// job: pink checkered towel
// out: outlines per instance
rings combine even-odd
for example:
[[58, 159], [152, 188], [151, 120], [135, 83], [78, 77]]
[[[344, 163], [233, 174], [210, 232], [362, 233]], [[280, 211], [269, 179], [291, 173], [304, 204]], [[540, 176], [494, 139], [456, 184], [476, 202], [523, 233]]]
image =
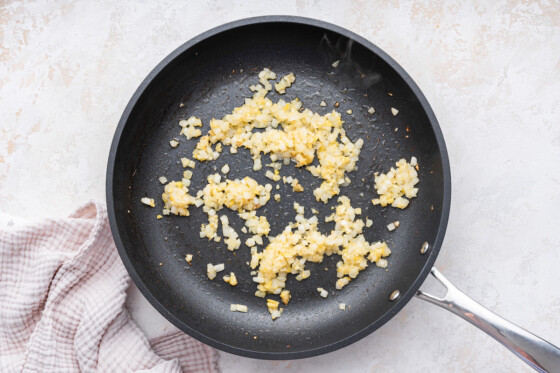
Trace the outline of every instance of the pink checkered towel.
[[149, 342], [124, 308], [126, 293], [130, 279], [117, 253], [110, 231], [105, 207], [99, 204], [89, 203], [78, 210], [68, 218], [28, 223], [15, 223], [11, 220], [0, 227], [0, 372], [74, 372], [78, 371], [91, 372], [218, 372], [216, 351], [178, 331]]

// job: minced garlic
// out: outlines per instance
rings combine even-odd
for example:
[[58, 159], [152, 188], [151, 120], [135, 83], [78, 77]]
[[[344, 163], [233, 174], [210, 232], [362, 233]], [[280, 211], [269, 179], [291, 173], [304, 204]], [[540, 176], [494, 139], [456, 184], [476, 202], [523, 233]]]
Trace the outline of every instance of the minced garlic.
[[[407, 207], [409, 203], [409, 199], [416, 197], [418, 190], [415, 186], [419, 181], [417, 170], [413, 167], [417, 165], [416, 157], [412, 157], [410, 164], [404, 159], [399, 160], [396, 164], [397, 168], [393, 168], [386, 174], [375, 174], [375, 188], [380, 197], [372, 200], [373, 205], [379, 204], [384, 207], [388, 205], [398, 208], [403, 209]], [[403, 195], [407, 197], [405, 199]]]
[[[322, 262], [324, 255], [336, 254], [341, 256], [341, 260], [337, 264], [337, 274], [339, 278], [335, 288], [340, 289], [344, 286], [361, 271], [367, 267], [367, 262], [378, 262], [391, 253], [385, 242], [368, 243], [362, 233], [362, 229], [365, 225], [364, 221], [355, 218], [360, 209], [353, 209], [347, 197], [341, 196], [334, 212], [329, 218], [336, 223], [335, 228], [328, 236], [319, 232], [317, 227], [318, 223], [317, 217], [305, 218], [304, 214], [305, 208], [297, 203], [293, 204], [297, 214], [294, 223], [290, 223], [283, 232], [275, 237], [269, 237], [270, 244], [261, 252], [252, 251], [251, 268], [257, 270], [257, 276], [252, 279], [257, 285], [258, 296], [269, 294], [281, 294], [285, 287], [288, 274], [295, 274], [297, 280], [303, 280], [310, 276], [310, 271], [305, 269], [305, 262]], [[386, 265], [384, 258], [382, 264]]]
[[[288, 159], [294, 160], [297, 167], [306, 167], [315, 176], [324, 180], [323, 184], [313, 192], [316, 199], [325, 203], [333, 196], [339, 193], [341, 185], [348, 185], [351, 181], [344, 173], [354, 170], [363, 142], [362, 138], [352, 143], [346, 135], [340, 113], [333, 111], [324, 115], [320, 115], [302, 107], [302, 103], [297, 99], [287, 102], [280, 100], [276, 103], [265, 97], [272, 87], [267, 80], [275, 78], [275, 74], [266, 68], [259, 75], [259, 85], [251, 86], [254, 93], [253, 97], [246, 99], [243, 105], [234, 109], [232, 113], [228, 114], [221, 119], [211, 119], [209, 134], [200, 138], [193, 153], [194, 158], [201, 161], [210, 161], [218, 158], [221, 144], [230, 146], [233, 153], [241, 146], [250, 150], [255, 163], [261, 164], [261, 153], [269, 154], [272, 162]], [[266, 176], [275, 181], [281, 179], [277, 173], [267, 172]], [[310, 166], [316, 156], [319, 161], [319, 166]], [[264, 129], [264, 131], [252, 131], [255, 129]], [[216, 143], [216, 151], [212, 148]]]

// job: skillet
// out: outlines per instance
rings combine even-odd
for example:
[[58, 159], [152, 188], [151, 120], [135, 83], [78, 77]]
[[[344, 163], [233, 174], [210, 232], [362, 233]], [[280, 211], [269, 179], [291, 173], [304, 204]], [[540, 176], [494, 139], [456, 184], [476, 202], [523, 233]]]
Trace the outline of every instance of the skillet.
[[[315, 356], [344, 347], [373, 332], [393, 317], [415, 295], [452, 311], [484, 330], [537, 370], [546, 371], [560, 365], [560, 352], [555, 346], [498, 317], [462, 293], [445, 279], [433, 266], [442, 244], [449, 215], [451, 191], [450, 167], [444, 140], [436, 118], [425, 97], [410, 77], [392, 58], [367, 40], [343, 28], [313, 19], [285, 16], [271, 16], [246, 19], [227, 24], [203, 33], [178, 48], [163, 60], [141, 84], [126, 107], [116, 130], [109, 156], [106, 184], [109, 219], [116, 245], [124, 264], [138, 288], [158, 311], [181, 330], [209, 345], [234, 354], [260, 359], [291, 359]], [[369, 243], [384, 239], [392, 250], [387, 270], [370, 266], [341, 291], [335, 290], [337, 256], [326, 257], [322, 263], [307, 263], [312, 277], [300, 282], [289, 276], [286, 287], [292, 292], [292, 299], [280, 318], [272, 321], [263, 299], [254, 296], [255, 287], [248, 265], [251, 253], [244, 245], [235, 252], [228, 251], [223, 243], [210, 242], [199, 237], [200, 225], [208, 220], [201, 209], [192, 208], [190, 217], [170, 216], [156, 220], [162, 209], [160, 176], [179, 181], [182, 174], [181, 157], [191, 158], [196, 141], [179, 136], [178, 120], [194, 115], [202, 119], [205, 135], [210, 118], [221, 118], [252, 95], [247, 86], [257, 83], [257, 75], [266, 66], [280, 77], [293, 71], [297, 81], [282, 97], [272, 90], [267, 96], [273, 100], [300, 98], [305, 107], [322, 114], [334, 109], [342, 113], [345, 130], [352, 141], [365, 140], [357, 170], [347, 174], [352, 184], [340, 189], [374, 224], [363, 232]], [[281, 203], [270, 201], [257, 211], [271, 223], [271, 236], [278, 234], [294, 218], [293, 203], [297, 202], [326, 216], [336, 203], [336, 197], [325, 204], [316, 201], [312, 192], [321, 182], [307, 171], [292, 164], [282, 168], [281, 174], [297, 177], [306, 190], [302, 193], [294, 193], [280, 182]], [[373, 187], [374, 173], [387, 171], [401, 158], [409, 159], [414, 155], [419, 161], [419, 193], [405, 210], [371, 205], [371, 199], [378, 196]], [[227, 149], [213, 162], [197, 162], [190, 190], [196, 191], [204, 187], [208, 175], [228, 164], [230, 168], [229, 179], [252, 177], [261, 184], [269, 183], [262, 170], [254, 173], [249, 152], [243, 149], [233, 155]], [[227, 273], [234, 271], [240, 284], [233, 288], [221, 280], [209, 281], [206, 272], [206, 263], [225, 263]], [[420, 292], [419, 288], [430, 272], [449, 289], [444, 299]], [[228, 216], [231, 226], [239, 233], [243, 223], [234, 212], [225, 209], [219, 212]], [[248, 305], [249, 313], [228, 312], [231, 303]], [[151, 209], [140, 203], [140, 199], [147, 196], [156, 199], [156, 209]], [[402, 224], [394, 232], [387, 231], [386, 225], [396, 220]], [[316, 289], [319, 285], [330, 293], [327, 299], [320, 298]], [[320, 220], [321, 232], [329, 232], [333, 226]], [[195, 255], [191, 267], [184, 260], [187, 253]], [[174, 150], [168, 143], [173, 137], [181, 143]], [[338, 308], [340, 302], [349, 306], [344, 312]], [[249, 237], [240, 233], [242, 242]]]

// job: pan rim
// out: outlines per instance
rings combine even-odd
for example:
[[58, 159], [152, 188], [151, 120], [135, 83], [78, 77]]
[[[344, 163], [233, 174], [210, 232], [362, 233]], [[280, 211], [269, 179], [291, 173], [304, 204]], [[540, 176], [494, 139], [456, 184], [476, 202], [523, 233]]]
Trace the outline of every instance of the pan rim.
[[[354, 343], [375, 331], [395, 316], [413, 297], [427, 277], [437, 258], [443, 242], [449, 218], [451, 197], [451, 175], [448, 154], [442, 132], [434, 112], [419, 87], [403, 68], [390, 56], [370, 41], [342, 27], [323, 21], [305, 17], [278, 15], [245, 18], [224, 24], [199, 34], [177, 48], [163, 59], [147, 76], [135, 91], [125, 108], [116, 128], [109, 153], [106, 177], [106, 197], [108, 217], [114, 241], [124, 266], [141, 293], [158, 312], [179, 329], [198, 340], [206, 344], [223, 351], [245, 357], [272, 360], [287, 360], [313, 357], [340, 349]], [[205, 40], [223, 32], [250, 25], [267, 23], [292, 23], [320, 28], [335, 32], [359, 43], [374, 53], [392, 68], [404, 81], [416, 96], [427, 116], [435, 135], [437, 145], [441, 155], [443, 182], [443, 202], [438, 230], [424, 267], [413, 283], [384, 315], [360, 331], [339, 341], [323, 346], [307, 350], [274, 352], [266, 351], [256, 351], [234, 346], [209, 337], [190, 327], [167, 310], [147, 288], [128, 257], [118, 230], [113, 193], [113, 178], [116, 156], [123, 131], [130, 115], [138, 100], [149, 85], [165, 67], [181, 54]]]

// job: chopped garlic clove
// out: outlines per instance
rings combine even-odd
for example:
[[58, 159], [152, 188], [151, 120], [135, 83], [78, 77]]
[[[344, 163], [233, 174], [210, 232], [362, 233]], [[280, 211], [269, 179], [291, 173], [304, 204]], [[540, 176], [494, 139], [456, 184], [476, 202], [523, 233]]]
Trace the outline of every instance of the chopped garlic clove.
[[321, 288], [317, 288], [317, 292], [318, 291], [320, 296], [323, 298], [327, 298], [328, 294], [328, 291], [324, 290], [326, 289]]

